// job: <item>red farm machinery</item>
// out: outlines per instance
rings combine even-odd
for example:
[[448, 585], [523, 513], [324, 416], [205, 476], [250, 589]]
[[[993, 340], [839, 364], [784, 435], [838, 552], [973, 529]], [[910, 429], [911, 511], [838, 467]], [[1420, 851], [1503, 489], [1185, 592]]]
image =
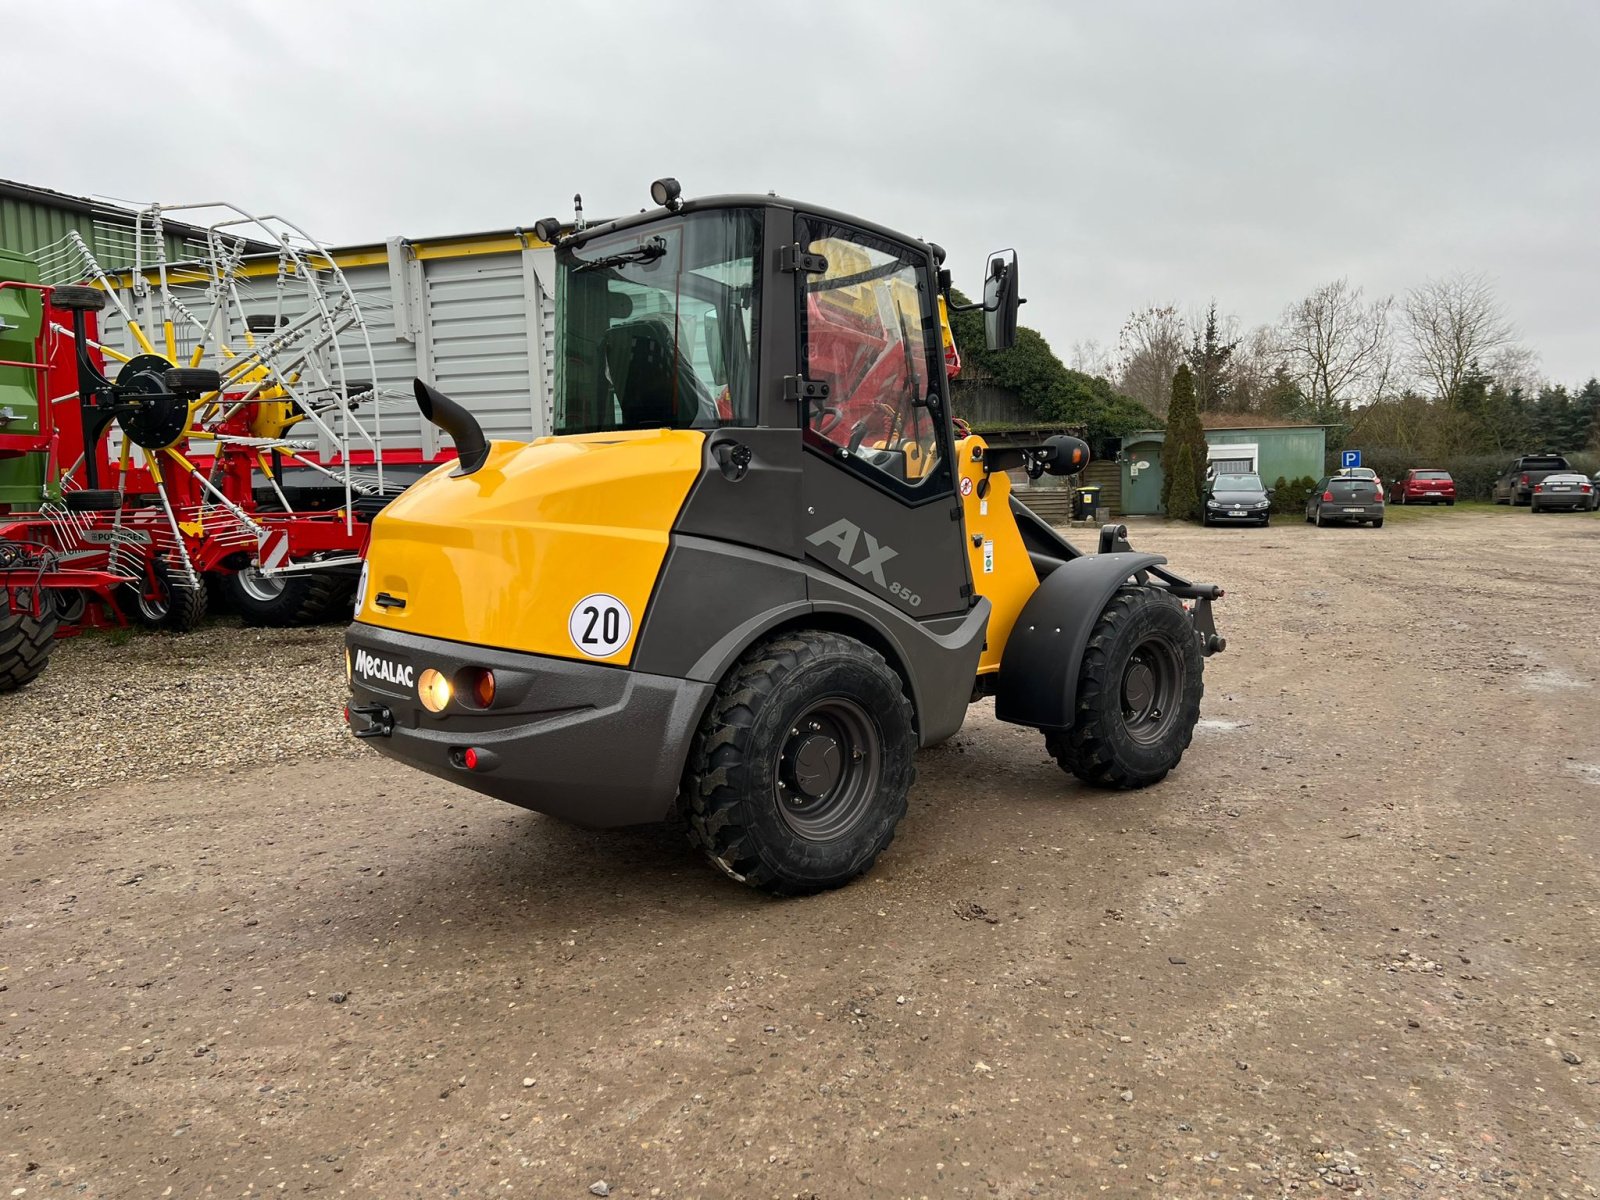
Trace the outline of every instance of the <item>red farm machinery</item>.
[[[371, 351], [359, 308], [337, 265], [275, 220], [237, 216], [207, 228], [207, 254], [201, 261], [171, 266], [159, 255], [122, 273], [105, 272], [77, 234], [55, 249], [54, 273], [84, 282], [48, 286], [31, 259], [0, 254], [0, 692], [16, 689], [44, 670], [54, 639], [86, 628], [137, 624], [184, 633], [203, 619], [212, 600], [221, 598], [251, 623], [299, 625], [348, 611], [371, 518], [395, 491], [384, 479]], [[160, 208], [139, 215], [151, 228], [139, 244], [163, 245]], [[265, 241], [242, 235], [244, 229], [269, 231]]]

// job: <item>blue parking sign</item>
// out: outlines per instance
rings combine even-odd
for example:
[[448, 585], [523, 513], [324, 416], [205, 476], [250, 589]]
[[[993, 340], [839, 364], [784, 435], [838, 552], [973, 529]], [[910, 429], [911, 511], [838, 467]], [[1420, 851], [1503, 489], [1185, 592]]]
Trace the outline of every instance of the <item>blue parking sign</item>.
[[1341, 469], [1356, 468], [1362, 465], [1362, 454], [1360, 450], [1343, 450], [1341, 454]]

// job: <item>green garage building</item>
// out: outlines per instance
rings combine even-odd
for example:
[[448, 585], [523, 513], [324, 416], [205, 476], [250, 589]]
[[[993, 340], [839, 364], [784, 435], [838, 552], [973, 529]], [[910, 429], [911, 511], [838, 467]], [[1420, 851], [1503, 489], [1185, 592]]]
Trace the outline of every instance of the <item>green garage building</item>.
[[[1304, 475], [1318, 480], [1324, 473], [1327, 426], [1318, 425], [1276, 424], [1247, 424], [1211, 425], [1216, 416], [1203, 415], [1210, 468], [1221, 471], [1256, 471], [1269, 487], [1280, 477], [1291, 481]], [[1161, 457], [1164, 430], [1135, 432], [1123, 438], [1119, 458], [1122, 476], [1121, 509], [1125, 515], [1153, 515], [1161, 513], [1162, 470]], [[1236, 416], [1224, 420], [1243, 421]]]

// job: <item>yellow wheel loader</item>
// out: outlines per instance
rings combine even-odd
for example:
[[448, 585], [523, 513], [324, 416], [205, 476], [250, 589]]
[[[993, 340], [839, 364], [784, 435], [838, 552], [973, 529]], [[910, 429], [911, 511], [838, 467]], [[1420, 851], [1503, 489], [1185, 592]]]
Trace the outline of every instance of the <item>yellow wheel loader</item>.
[[[971, 702], [993, 695], [998, 718], [1039, 729], [1062, 768], [1093, 786], [1134, 789], [1158, 782], [1180, 761], [1198, 717], [1204, 656], [1224, 648], [1210, 611], [1222, 590], [1177, 578], [1157, 555], [1131, 551], [1121, 526], [1103, 527], [1096, 553], [1082, 553], [1015, 499], [1008, 470], [1074, 475], [1088, 463], [1088, 447], [1072, 438], [998, 449], [952, 428], [941, 316], [951, 288], [941, 248], [846, 214], [761, 194], [684, 201], [674, 180], [654, 184], [655, 209], [582, 228], [539, 222], [557, 257], [554, 435], [525, 443], [488, 441], [469, 412], [419, 379], [419, 408], [454, 440], [459, 458], [412, 486], [375, 519], [347, 647], [352, 732], [386, 755], [503, 800], [592, 828], [662, 821], [679, 812], [710, 861], [738, 881], [781, 895], [836, 888], [872, 867], [905, 813], [916, 751], [956, 733]], [[990, 256], [982, 304], [991, 348], [1011, 345], [1019, 302], [1015, 253]]]

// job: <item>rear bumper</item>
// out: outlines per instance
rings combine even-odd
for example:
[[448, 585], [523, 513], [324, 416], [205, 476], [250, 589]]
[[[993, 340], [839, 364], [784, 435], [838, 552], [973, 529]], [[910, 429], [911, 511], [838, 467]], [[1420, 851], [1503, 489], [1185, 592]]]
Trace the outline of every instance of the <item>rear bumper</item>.
[[1435, 491], [1413, 491], [1409, 490], [1403, 493], [1403, 502], [1408, 503], [1437, 503], [1443, 501], [1452, 501], [1456, 498], [1453, 490]]
[[[505, 801], [592, 829], [662, 821], [675, 800], [690, 741], [715, 685], [636, 672], [618, 667], [482, 648], [355, 623], [348, 629], [345, 642], [352, 655], [361, 650], [402, 667], [415, 676], [429, 666], [450, 677], [466, 666], [493, 670], [497, 694], [490, 710], [468, 710], [455, 699], [438, 715], [423, 710], [413, 688], [383, 679], [352, 679], [352, 730], [380, 753], [439, 777]], [[478, 751], [479, 769], [468, 770], [462, 759], [467, 747]]]
[[1531, 498], [1531, 507], [1538, 509], [1563, 509], [1584, 510], [1591, 506], [1591, 496], [1580, 493], [1560, 493], [1554, 494], [1534, 493]]
[[1342, 504], [1335, 502], [1324, 502], [1319, 509], [1324, 522], [1360, 522], [1381, 519], [1385, 516], [1386, 505], [1372, 504]]

